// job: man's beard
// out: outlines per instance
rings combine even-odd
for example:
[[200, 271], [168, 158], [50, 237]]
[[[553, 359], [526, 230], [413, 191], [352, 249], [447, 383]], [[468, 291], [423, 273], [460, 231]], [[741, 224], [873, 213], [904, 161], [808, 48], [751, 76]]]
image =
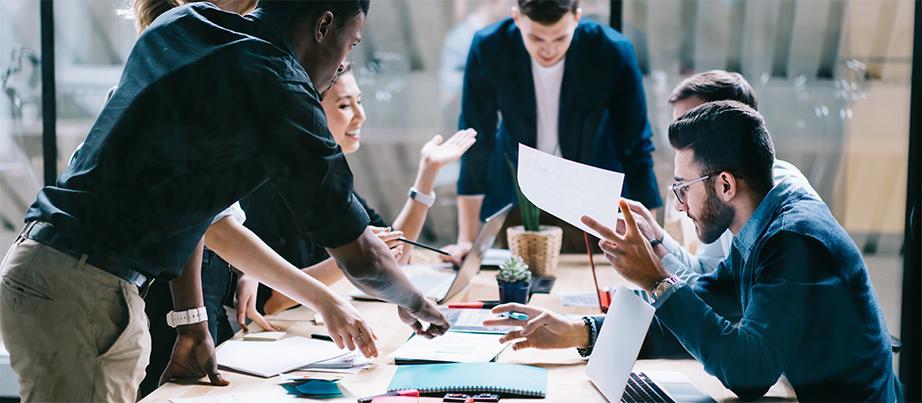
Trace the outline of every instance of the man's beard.
[[717, 197], [716, 192], [711, 186], [707, 186], [707, 197], [705, 205], [700, 217], [695, 218], [695, 220], [698, 236], [701, 242], [708, 244], [715, 241], [728, 229], [734, 218], [735, 214], [735, 209], [731, 206], [725, 204]]

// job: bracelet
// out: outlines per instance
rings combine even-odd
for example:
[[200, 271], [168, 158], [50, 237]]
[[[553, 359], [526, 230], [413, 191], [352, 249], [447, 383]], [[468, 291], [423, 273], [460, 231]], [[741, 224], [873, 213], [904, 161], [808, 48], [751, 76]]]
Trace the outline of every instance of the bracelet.
[[590, 356], [593, 350], [595, 341], [597, 337], [597, 326], [595, 320], [588, 316], [584, 316], [583, 319], [584, 323], [588, 330], [588, 348], [577, 348], [577, 352], [581, 355], [580, 356], [585, 358]]

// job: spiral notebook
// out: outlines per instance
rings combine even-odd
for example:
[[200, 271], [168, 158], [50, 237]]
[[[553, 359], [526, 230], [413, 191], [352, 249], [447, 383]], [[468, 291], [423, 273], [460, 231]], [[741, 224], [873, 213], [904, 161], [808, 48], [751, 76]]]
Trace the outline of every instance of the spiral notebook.
[[400, 366], [388, 388], [389, 391], [416, 389], [422, 394], [437, 395], [448, 393], [465, 393], [469, 394], [486, 393], [493, 393], [508, 397], [522, 397], [545, 398], [547, 390], [547, 370], [543, 368], [515, 364], [499, 363], [456, 363], [454, 364], [439, 364]]

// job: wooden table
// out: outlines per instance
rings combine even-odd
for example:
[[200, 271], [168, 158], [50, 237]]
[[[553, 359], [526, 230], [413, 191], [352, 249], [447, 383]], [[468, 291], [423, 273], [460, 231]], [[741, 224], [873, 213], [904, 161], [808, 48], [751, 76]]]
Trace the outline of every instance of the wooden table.
[[[339, 399], [329, 399], [324, 402], [355, 402], [357, 397], [373, 395], [385, 392], [397, 368], [386, 356], [404, 342], [412, 331], [397, 319], [396, 306], [378, 302], [352, 301], [379, 336], [379, 355], [374, 366], [357, 375], [343, 377], [340, 383], [345, 395]], [[575, 349], [557, 350], [538, 350], [530, 349], [518, 351], [508, 349], [499, 356], [498, 361], [539, 366], [548, 369], [548, 402], [606, 402], [603, 397], [590, 382], [585, 371], [586, 360], [580, 358]], [[212, 387], [202, 383], [190, 385], [166, 384], [145, 398], [142, 402], [161, 402], [180, 397], [214, 397], [218, 401], [272, 401], [305, 401], [287, 395], [278, 384], [285, 383], [288, 376], [309, 374], [325, 378], [339, 378], [343, 375], [304, 372], [300, 371], [268, 379], [260, 378], [223, 370], [221, 374], [232, 383], [226, 387]], [[597, 314], [599, 308], [562, 307], [558, 295], [565, 293], [589, 293], [594, 287], [587, 259], [580, 255], [566, 255], [561, 257], [560, 265], [555, 274], [557, 279], [551, 294], [535, 294], [530, 303], [549, 308], [562, 314]], [[652, 371], [675, 371], [684, 373], [704, 392], [719, 400], [734, 399], [735, 395], [721, 385], [718, 379], [707, 374], [696, 360], [639, 360], [635, 365], [635, 370]], [[291, 335], [309, 336], [311, 332], [324, 331], [322, 326], [313, 325], [311, 312], [301, 307], [269, 319], [273, 325], [286, 330]], [[494, 271], [481, 271], [468, 288], [454, 298], [451, 302], [499, 299]], [[605, 263], [598, 265], [599, 282], [604, 287], [623, 284], [624, 280]], [[787, 382], [781, 381], [768, 392], [767, 397], [791, 399], [794, 395]], [[343, 280], [333, 288], [347, 296], [354, 288]], [[238, 400], [217, 399], [228, 394], [238, 394]], [[536, 401], [530, 400], [503, 399], [503, 401]], [[429, 398], [424, 401], [440, 401], [440, 398]], [[606, 262], [600, 256], [595, 262]]]

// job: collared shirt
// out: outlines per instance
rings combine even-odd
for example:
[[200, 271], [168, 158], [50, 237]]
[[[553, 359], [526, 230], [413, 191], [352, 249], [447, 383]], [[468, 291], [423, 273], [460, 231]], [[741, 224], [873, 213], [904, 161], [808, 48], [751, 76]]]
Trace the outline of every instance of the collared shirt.
[[260, 9], [246, 17], [223, 11], [206, 2], [175, 8], [158, 18], [137, 41], [127, 61], [120, 83], [92, 128], [81, 151], [53, 185], [42, 189], [25, 220], [46, 220], [90, 254], [107, 254], [130, 268], [165, 279], [175, 278], [215, 215], [265, 183], [272, 182], [302, 232], [326, 247], [338, 247], [355, 239], [368, 225], [368, 216], [353, 195], [352, 176], [344, 156], [327, 129], [318, 94], [282, 32], [288, 28], [269, 26]]
[[[670, 272], [686, 282], [694, 282], [698, 276], [712, 272], [716, 269], [719, 263], [729, 255], [733, 235], [728, 229], [715, 242], [700, 245], [696, 254], [692, 254], [666, 233], [663, 240], [663, 245], [669, 253], [662, 260], [664, 267]], [[792, 164], [777, 158], [773, 165], [773, 177], [775, 185], [783, 183], [803, 189], [816, 198], [821, 200], [818, 194], [800, 170]]]
[[761, 397], [784, 374], [802, 401], [892, 401], [900, 399], [900, 385], [893, 372], [890, 339], [866, 267], [859, 251], [822, 201], [795, 184], [781, 183], [771, 190], [733, 240], [730, 254], [713, 273], [701, 276], [694, 285], [680, 287], [657, 308], [655, 324], [666, 326], [671, 332], [649, 332], [650, 344], [674, 336], [713, 375], [742, 399]]

